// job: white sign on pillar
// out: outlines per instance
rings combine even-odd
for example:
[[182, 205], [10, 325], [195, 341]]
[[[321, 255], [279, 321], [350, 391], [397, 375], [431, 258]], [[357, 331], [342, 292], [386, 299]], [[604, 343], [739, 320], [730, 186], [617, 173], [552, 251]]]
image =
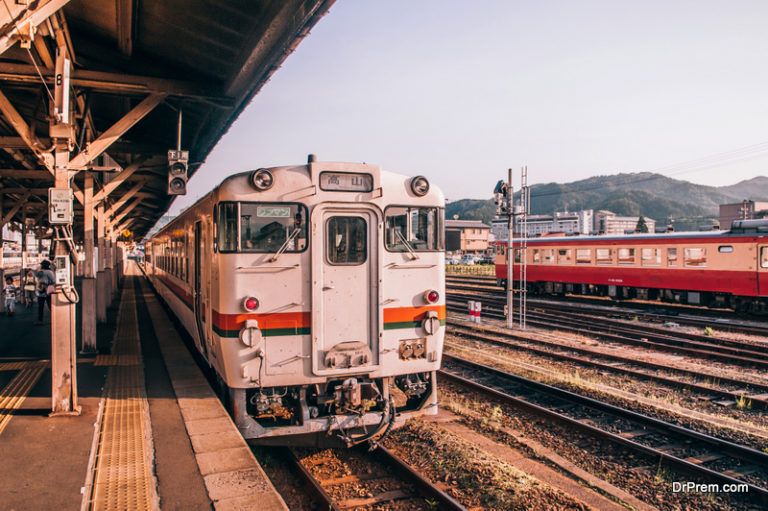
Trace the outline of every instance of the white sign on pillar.
[[71, 63], [61, 48], [57, 48], [56, 55], [55, 83], [54, 100], [55, 100], [54, 113], [58, 123], [69, 124], [69, 101], [70, 73]]

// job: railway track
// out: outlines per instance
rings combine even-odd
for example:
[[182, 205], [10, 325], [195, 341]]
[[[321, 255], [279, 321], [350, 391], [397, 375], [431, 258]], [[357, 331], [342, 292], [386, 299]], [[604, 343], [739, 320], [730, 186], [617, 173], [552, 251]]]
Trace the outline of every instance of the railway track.
[[359, 449], [315, 451], [311, 450], [301, 454], [291, 448], [281, 448], [283, 459], [287, 460], [319, 503], [318, 509], [338, 510], [374, 508], [381, 509], [390, 506], [397, 509], [418, 509], [465, 510], [463, 506], [383, 446], [379, 446], [371, 452]]
[[667, 468], [679, 473], [722, 484], [744, 484], [748, 490], [747, 499], [762, 506], [768, 506], [768, 454], [754, 449], [701, 433], [626, 409], [460, 358], [444, 354], [440, 378], [501, 401], [505, 404], [565, 426], [569, 430], [582, 432], [599, 439], [642, 454], [654, 461], [646, 468]]
[[[684, 325], [704, 328], [709, 327], [730, 332], [768, 336], [768, 328], [750, 323], [765, 321], [765, 317], [739, 314], [727, 309], [712, 309], [660, 302], [624, 301], [617, 302], [609, 300], [569, 295], [564, 299], [577, 303], [583, 311], [606, 313], [606, 309], [611, 309], [609, 314], [628, 319], [637, 317], [644, 320], [658, 322], [671, 321]], [[495, 284], [495, 278], [474, 277], [470, 278], [464, 277], [446, 276], [447, 291], [484, 292], [483, 300], [505, 299], [505, 290]], [[573, 310], [573, 306], [559, 301], [558, 297], [541, 298], [528, 295], [528, 305], [550, 310]], [[744, 318], [755, 321], [745, 322]]]
[[[515, 335], [505, 331], [484, 326], [481, 330], [449, 319], [447, 323], [449, 334], [515, 350], [522, 350], [551, 359], [564, 361], [638, 379], [662, 384], [668, 387], [688, 390], [702, 396], [706, 399], [723, 399], [722, 404], [732, 402], [734, 406], [740, 401], [747, 403], [753, 408], [768, 409], [768, 386], [742, 380], [726, 378], [697, 371], [682, 369], [629, 357], [606, 353], [598, 350], [563, 344], [553, 340], [545, 340]], [[718, 382], [720, 389], [699, 382], [703, 381]], [[678, 377], [663, 376], [657, 373], [680, 375]], [[642, 371], [638, 368], [649, 369], [657, 372]]]
[[[543, 312], [536, 310], [529, 310], [527, 314], [527, 325], [543, 328], [563, 330], [586, 335], [598, 335], [605, 340], [638, 346], [659, 351], [669, 351], [697, 358], [716, 360], [727, 363], [754, 367], [764, 369], [768, 368], [768, 346], [763, 346], [703, 336], [690, 335], [676, 336], [668, 331], [642, 325], [634, 326], [606, 319], [602, 316], [586, 316], [580, 313], [570, 313], [563, 311], [556, 313]], [[484, 302], [483, 315], [497, 319], [505, 319], [502, 301]], [[448, 294], [447, 309], [458, 312], [466, 312], [466, 303], [470, 297], [465, 295]]]

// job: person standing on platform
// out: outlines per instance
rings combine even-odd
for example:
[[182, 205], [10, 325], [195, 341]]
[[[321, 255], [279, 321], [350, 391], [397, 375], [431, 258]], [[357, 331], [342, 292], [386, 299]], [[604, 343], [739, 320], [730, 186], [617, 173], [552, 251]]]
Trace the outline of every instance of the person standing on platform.
[[51, 309], [51, 295], [55, 289], [55, 274], [50, 270], [51, 265], [50, 261], [45, 260], [40, 264], [40, 268], [36, 274], [37, 282], [36, 294], [38, 302], [38, 320], [34, 323], [37, 325], [43, 325], [44, 307], [47, 302], [49, 312]]
[[15, 304], [16, 298], [16, 294], [18, 287], [14, 285], [12, 276], [8, 276], [5, 280], [5, 286], [3, 290], [5, 297], [5, 303], [6, 313], [9, 317], [14, 314]]
[[33, 301], [34, 303], [36, 284], [36, 279], [32, 270], [30, 268], [26, 273], [24, 280], [24, 299], [26, 308], [31, 308]]

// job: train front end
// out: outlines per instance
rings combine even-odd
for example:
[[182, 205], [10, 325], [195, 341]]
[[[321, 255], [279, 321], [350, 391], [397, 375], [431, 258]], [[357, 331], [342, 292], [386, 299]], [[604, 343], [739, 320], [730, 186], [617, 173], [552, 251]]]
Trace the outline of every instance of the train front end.
[[264, 169], [231, 177], [217, 189], [211, 299], [212, 354], [208, 357], [221, 376], [237, 423], [245, 437], [264, 444], [351, 445], [380, 438], [396, 424], [415, 414], [436, 412], [435, 372], [440, 366], [445, 326], [444, 257], [443, 225], [444, 201], [442, 193], [421, 176], [411, 177], [384, 172], [374, 165], [309, 161], [305, 166]]

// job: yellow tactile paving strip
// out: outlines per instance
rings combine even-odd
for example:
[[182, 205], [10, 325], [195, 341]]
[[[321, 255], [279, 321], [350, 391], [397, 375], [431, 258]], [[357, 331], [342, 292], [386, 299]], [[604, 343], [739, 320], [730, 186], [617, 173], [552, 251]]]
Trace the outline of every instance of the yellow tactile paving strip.
[[153, 458], [151, 443], [148, 410], [141, 359], [141, 351], [137, 328], [136, 302], [132, 286], [124, 286], [116, 333], [111, 355], [98, 356], [95, 365], [109, 365], [103, 408], [98, 426], [98, 443], [93, 465], [92, 481], [84, 508], [96, 510], [141, 510], [158, 509], [155, 480], [152, 470]]
[[[48, 366], [48, 361], [35, 361], [31, 362], [17, 362], [11, 364], [23, 364], [20, 366], [16, 366], [20, 371], [0, 392], [0, 435], [10, 421], [14, 413], [20, 406], [32, 388], [39, 379], [43, 372]], [[2, 368], [7, 370], [10, 368]]]

